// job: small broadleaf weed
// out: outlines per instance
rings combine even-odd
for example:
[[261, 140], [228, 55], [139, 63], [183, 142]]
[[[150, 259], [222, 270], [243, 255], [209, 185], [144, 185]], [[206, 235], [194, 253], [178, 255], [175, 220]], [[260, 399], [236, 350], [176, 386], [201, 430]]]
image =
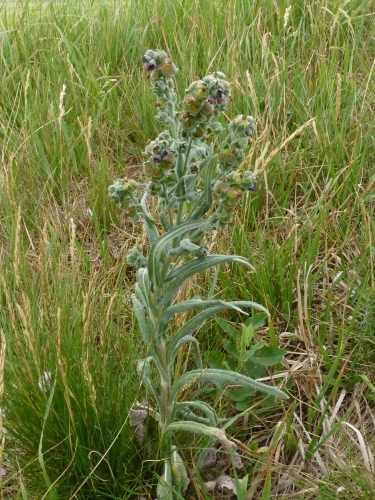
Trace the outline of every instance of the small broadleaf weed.
[[[186, 89], [183, 101], [179, 103], [174, 88], [174, 76], [179, 70], [163, 50], [148, 50], [143, 57], [143, 69], [149, 73], [153, 92], [156, 96], [157, 121], [166, 128], [154, 139], [148, 142], [144, 152], [143, 174], [149, 180], [144, 194], [136, 180], [118, 179], [109, 189], [109, 196], [123, 210], [126, 217], [133, 221], [142, 220], [150, 245], [148, 256], [144, 256], [144, 250], [138, 245], [128, 252], [127, 261], [129, 265], [138, 268], [133, 303], [134, 310], [149, 357], [138, 362], [138, 372], [156, 407], [164, 472], [160, 478], [157, 494], [159, 500], [179, 498], [186, 489], [189, 481], [184, 465], [173, 438], [174, 431], [183, 431], [205, 436], [211, 445], [216, 439], [232, 456], [236, 455], [235, 446], [217, 426], [218, 419], [214, 410], [207, 402], [182, 400], [186, 387], [210, 382], [220, 387], [230, 385], [242, 386], [281, 398], [286, 398], [285, 393], [275, 387], [263, 384], [235, 371], [203, 367], [198, 342], [193, 335], [198, 327], [221, 311], [234, 310], [244, 313], [243, 309], [250, 308], [269, 314], [263, 306], [249, 301], [235, 301], [207, 300], [197, 297], [181, 302], [176, 302], [178, 292], [185, 282], [194, 275], [221, 264], [231, 262], [241, 264], [253, 269], [247, 260], [239, 256], [209, 255], [207, 237], [210, 232], [227, 227], [246, 192], [256, 190], [256, 179], [252, 173], [241, 168], [250, 139], [255, 129], [253, 116], [238, 115], [224, 128], [218, 119], [231, 100], [231, 84], [221, 72], [212, 73], [194, 82]], [[176, 375], [174, 367], [178, 352], [187, 343], [192, 344], [197, 369]], [[171, 321], [175, 314], [197, 311], [178, 331], [171, 327]], [[158, 197], [157, 214], [150, 213], [146, 204], [149, 197]], [[225, 137], [220, 141], [214, 138], [220, 135]], [[200, 411], [205, 417], [197, 414], [194, 410]]]

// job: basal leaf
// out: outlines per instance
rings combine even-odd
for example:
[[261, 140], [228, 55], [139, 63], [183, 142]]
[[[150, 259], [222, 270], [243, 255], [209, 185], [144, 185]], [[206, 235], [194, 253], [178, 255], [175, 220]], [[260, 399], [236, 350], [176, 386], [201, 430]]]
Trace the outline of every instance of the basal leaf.
[[[228, 323], [225, 319], [221, 318], [216, 318], [216, 322], [224, 332], [226, 332], [233, 340], [237, 340], [239, 332], [236, 328]], [[263, 314], [267, 314], [265, 313], [260, 313]]]
[[262, 364], [266, 366], [273, 366], [280, 362], [287, 352], [287, 351], [276, 347], [268, 346], [264, 346], [257, 351], [255, 355], [251, 358], [254, 363], [258, 363]]
[[235, 359], [237, 359], [239, 358], [239, 354], [237, 348], [235, 344], [229, 340], [224, 340], [223, 342], [223, 346], [226, 351]]
[[252, 395], [254, 394], [254, 390], [250, 388], [246, 387], [238, 387], [240, 388], [233, 389], [229, 391], [226, 393], [231, 400], [238, 402], [248, 398]]
[[263, 327], [267, 323], [268, 315], [264, 313], [261, 312], [256, 314], [251, 317], [246, 319], [245, 324], [247, 326], [251, 324], [253, 327], [255, 329]]
[[235, 371], [237, 367], [237, 363], [231, 357], [224, 353], [220, 351], [209, 351], [206, 356], [207, 363], [213, 368], [218, 369], [229, 369]]

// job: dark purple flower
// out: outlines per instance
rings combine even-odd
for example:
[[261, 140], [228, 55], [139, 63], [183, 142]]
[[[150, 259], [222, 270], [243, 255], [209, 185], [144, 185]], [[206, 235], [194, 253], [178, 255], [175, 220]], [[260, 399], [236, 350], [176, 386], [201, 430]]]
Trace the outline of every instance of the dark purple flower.
[[155, 60], [147, 56], [143, 56], [142, 59], [143, 65], [143, 69], [147, 71], [151, 71], [155, 69], [157, 65], [157, 64]]

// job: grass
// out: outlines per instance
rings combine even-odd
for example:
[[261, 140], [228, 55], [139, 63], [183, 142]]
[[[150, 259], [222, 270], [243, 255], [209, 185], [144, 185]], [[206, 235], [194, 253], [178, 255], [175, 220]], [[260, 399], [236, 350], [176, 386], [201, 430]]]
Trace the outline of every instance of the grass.
[[[141, 70], [140, 57], [148, 48], [163, 47], [181, 70], [176, 79], [180, 96], [193, 77], [220, 68], [234, 83], [234, 101], [227, 116], [243, 112], [256, 116], [257, 132], [246, 165], [258, 173], [258, 191], [246, 200], [232, 230], [215, 236], [211, 247], [247, 256], [258, 272], [249, 274], [239, 267], [219, 270], [215, 295], [253, 300], [268, 306], [272, 316], [268, 326], [257, 333], [263, 340], [275, 342], [289, 352], [275, 375], [288, 382], [293, 397], [290, 403], [269, 408], [257, 402], [230, 427], [238, 441], [249, 475], [248, 498], [360, 499], [373, 499], [374, 407], [373, 375], [374, 321], [374, 120], [374, 18], [372, 1], [318, 0], [292, 3], [236, 0], [124, 2], [92, 0], [1, 5], [0, 109], [1, 177], [0, 195], [1, 325], [4, 370], [2, 463], [8, 475], [1, 477], [1, 498], [107, 498], [118, 499], [151, 494], [159, 470], [151, 449], [139, 449], [127, 416], [133, 402], [146, 396], [134, 374], [140, 344], [129, 300], [135, 277], [124, 261], [127, 249], [143, 238], [139, 225], [130, 225], [107, 199], [106, 188], [118, 176], [140, 177], [143, 145], [158, 132], [149, 85]], [[200, 333], [204, 350], [221, 348], [221, 333], [213, 325]], [[223, 394], [209, 394], [226, 413], [237, 413]], [[196, 284], [203, 295], [209, 291], [213, 276], [209, 273]], [[45, 372], [51, 372], [50, 388], [41, 384]], [[192, 498], [211, 498], [196, 488]], [[193, 464], [194, 457], [187, 447], [184, 458]], [[291, 451], [286, 444], [292, 437], [298, 445]]]

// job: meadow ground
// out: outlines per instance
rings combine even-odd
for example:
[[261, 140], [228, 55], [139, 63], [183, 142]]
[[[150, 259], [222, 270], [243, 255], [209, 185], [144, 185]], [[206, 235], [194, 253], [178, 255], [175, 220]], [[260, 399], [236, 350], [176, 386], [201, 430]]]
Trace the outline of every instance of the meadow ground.
[[[125, 263], [126, 250], [144, 239], [141, 225], [127, 222], [107, 197], [107, 187], [115, 178], [129, 176], [142, 181], [142, 151], [147, 140], [157, 135], [154, 101], [139, 58], [149, 48], [164, 48], [180, 69], [175, 79], [181, 97], [189, 81], [210, 71], [222, 70], [234, 84], [234, 100], [227, 112], [228, 119], [241, 112], [254, 115], [258, 126], [245, 166], [258, 174], [258, 190], [247, 198], [230, 229], [214, 235], [210, 248], [247, 257], [257, 270], [253, 275], [236, 265], [203, 276], [183, 292], [188, 296], [213, 294], [221, 298], [253, 300], [266, 306], [272, 315], [268, 323], [256, 331], [259, 338], [288, 351], [282, 362], [267, 374], [270, 381], [290, 390], [291, 400], [282, 403], [253, 397], [243, 407], [218, 390], [206, 394], [223, 415], [239, 416], [228, 431], [238, 444], [249, 480], [246, 498], [362, 499], [374, 499], [374, 446], [375, 410], [374, 343], [375, 313], [374, 237], [375, 164], [374, 129], [375, 6], [372, 0], [253, 1], [243, 0], [153, 0], [147, 1], [82, 1], [4, 4], [0, 9], [0, 263], [0, 359], [2, 416], [0, 498], [39, 499], [104, 499], [151, 498], [160, 468], [147, 447], [139, 449], [127, 416], [133, 402], [146, 396], [134, 372], [142, 347], [130, 303], [135, 274]], [[206, 360], [222, 349], [226, 334], [213, 322], [198, 332]], [[233, 474], [229, 465], [218, 471], [196, 474], [188, 494], [193, 498], [212, 498], [198, 485], [216, 473]], [[180, 436], [185, 458], [192, 470], [199, 442]], [[179, 372], [190, 360], [188, 348], [175, 369]], [[242, 318], [231, 315], [225, 318], [236, 326]], [[152, 421], [147, 431], [152, 439]]]

